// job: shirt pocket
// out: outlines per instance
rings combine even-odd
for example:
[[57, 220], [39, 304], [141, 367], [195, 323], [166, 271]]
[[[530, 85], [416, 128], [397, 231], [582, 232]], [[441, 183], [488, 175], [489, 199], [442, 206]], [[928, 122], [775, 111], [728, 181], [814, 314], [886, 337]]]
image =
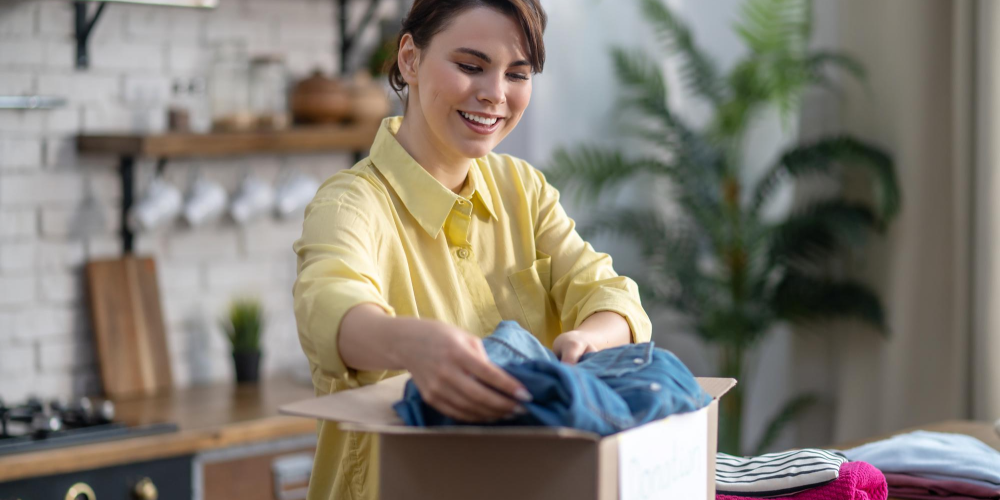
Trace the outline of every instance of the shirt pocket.
[[523, 321], [527, 329], [545, 344], [550, 346], [555, 337], [561, 332], [560, 323], [553, 303], [549, 293], [551, 286], [551, 257], [540, 252], [536, 252], [536, 259], [530, 267], [515, 272], [509, 275], [508, 279], [514, 291], [522, 311]]

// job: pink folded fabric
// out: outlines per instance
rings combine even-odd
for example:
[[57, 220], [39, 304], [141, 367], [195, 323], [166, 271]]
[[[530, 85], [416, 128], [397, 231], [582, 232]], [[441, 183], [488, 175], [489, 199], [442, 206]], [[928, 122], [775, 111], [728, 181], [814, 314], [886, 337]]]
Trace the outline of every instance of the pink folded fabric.
[[1000, 500], [1000, 489], [993, 489], [958, 480], [945, 480], [929, 479], [906, 474], [885, 473], [890, 495], [895, 498], [921, 500]]
[[[847, 462], [842, 465], [837, 479], [825, 485], [791, 495], [779, 498], [793, 500], [886, 500], [888, 495], [888, 489], [885, 477], [878, 469], [865, 462]], [[747, 500], [751, 497], [746, 497], [730, 495], [717, 495], [715, 500]]]

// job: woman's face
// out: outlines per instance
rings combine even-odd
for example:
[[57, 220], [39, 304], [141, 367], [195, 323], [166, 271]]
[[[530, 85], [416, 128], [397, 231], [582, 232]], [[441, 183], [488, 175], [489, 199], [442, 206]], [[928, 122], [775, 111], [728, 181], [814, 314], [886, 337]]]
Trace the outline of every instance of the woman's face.
[[[418, 105], [428, 124], [431, 132], [443, 147], [450, 147], [465, 158], [477, 158], [486, 155], [514, 129], [529, 103], [532, 85], [531, 67], [527, 57], [522, 29], [512, 19], [491, 8], [479, 7], [469, 9], [458, 15], [419, 52], [415, 81], [410, 82], [411, 106]], [[419, 98], [413, 101], [414, 92]]]

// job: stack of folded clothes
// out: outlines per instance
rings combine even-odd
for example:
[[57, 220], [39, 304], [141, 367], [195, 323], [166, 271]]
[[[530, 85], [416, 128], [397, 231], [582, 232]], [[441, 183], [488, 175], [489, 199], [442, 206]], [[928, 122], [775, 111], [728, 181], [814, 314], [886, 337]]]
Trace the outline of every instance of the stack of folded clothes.
[[887, 500], [887, 482], [879, 470], [866, 462], [851, 462], [838, 452], [814, 449], [805, 449], [752, 457], [739, 457], [718, 453], [716, 459], [716, 500], [742, 500], [752, 498], [781, 498], [795, 500]]
[[[675, 414], [695, 411], [708, 405], [712, 399], [700, 386], [689, 370], [669, 351], [656, 348], [652, 342], [627, 345], [584, 354], [576, 365], [563, 364], [553, 353], [514, 321], [504, 321], [482, 342], [489, 358], [521, 382], [532, 395], [532, 401], [522, 404], [527, 412], [512, 419], [499, 421], [488, 425], [560, 426], [588, 431], [605, 436]], [[440, 413], [423, 400], [413, 380], [407, 383], [402, 400], [393, 406], [405, 424], [413, 426], [438, 426], [463, 424]]]
[[903, 499], [994, 500], [1000, 500], [1000, 453], [977, 439], [967, 435], [922, 431], [916, 431], [858, 447], [844, 452], [849, 459], [867, 461], [885, 473], [891, 497]]

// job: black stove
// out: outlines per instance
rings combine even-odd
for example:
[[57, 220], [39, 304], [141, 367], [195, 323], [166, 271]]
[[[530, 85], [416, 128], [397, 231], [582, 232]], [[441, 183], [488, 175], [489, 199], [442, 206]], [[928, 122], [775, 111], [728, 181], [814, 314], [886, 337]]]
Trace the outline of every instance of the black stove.
[[84, 397], [69, 405], [55, 399], [44, 403], [39, 398], [32, 398], [20, 405], [8, 406], [0, 399], [0, 456], [98, 442], [173, 432], [178, 429], [175, 424], [167, 423], [139, 426], [130, 426], [115, 420], [114, 403], [108, 400], [98, 401]]

